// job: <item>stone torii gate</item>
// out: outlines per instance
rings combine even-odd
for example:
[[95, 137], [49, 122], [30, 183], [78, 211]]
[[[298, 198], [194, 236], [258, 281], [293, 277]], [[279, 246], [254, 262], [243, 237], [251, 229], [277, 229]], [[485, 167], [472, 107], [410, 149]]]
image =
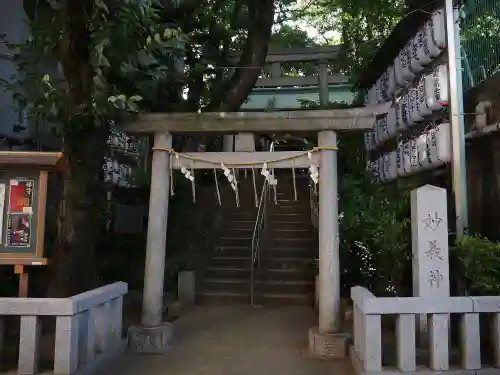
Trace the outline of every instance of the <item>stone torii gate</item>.
[[[344, 336], [338, 335], [340, 304], [340, 277], [338, 237], [337, 158], [335, 149], [337, 142], [336, 131], [366, 131], [373, 128], [376, 116], [387, 112], [388, 104], [378, 106], [338, 110], [320, 110], [269, 112], [160, 113], [143, 115], [126, 128], [126, 132], [154, 134], [154, 140], [146, 252], [145, 273], [141, 326], [134, 326], [129, 329], [129, 340], [131, 349], [141, 353], [160, 353], [169, 348], [173, 331], [172, 326], [162, 320], [169, 189], [171, 169], [181, 169], [182, 163], [172, 156], [172, 134], [209, 132], [222, 134], [300, 132], [318, 132], [319, 155], [314, 155], [314, 163], [320, 167], [319, 192], [319, 325], [310, 330], [310, 349], [313, 354], [332, 355], [332, 345], [344, 344]], [[192, 158], [186, 169], [212, 169], [217, 164], [223, 163], [230, 168], [248, 168], [248, 162], [263, 163], [269, 160], [277, 160], [268, 168], [308, 168], [311, 162], [306, 154], [299, 151], [259, 152], [188, 153], [183, 155]]]

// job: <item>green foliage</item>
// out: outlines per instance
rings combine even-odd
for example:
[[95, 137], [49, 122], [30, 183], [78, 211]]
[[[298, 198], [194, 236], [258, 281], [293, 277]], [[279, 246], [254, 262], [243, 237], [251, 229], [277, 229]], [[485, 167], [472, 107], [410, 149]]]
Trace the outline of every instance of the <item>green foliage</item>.
[[402, 295], [407, 293], [404, 277], [406, 271], [411, 264], [410, 209], [409, 188], [405, 186], [387, 185], [376, 185], [359, 175], [342, 175], [339, 193], [340, 212], [343, 214], [340, 221], [341, 251], [344, 255], [346, 267], [344, 271], [344, 276], [348, 285], [364, 285], [380, 295], [391, 293]]
[[383, 42], [391, 32], [402, 16], [405, 8], [405, 0], [321, 0], [310, 3], [306, 10], [304, 17], [307, 23], [313, 26], [323, 34], [334, 31], [341, 35], [341, 42], [345, 48], [345, 52], [339, 68], [343, 72], [355, 78], [372, 58]]
[[481, 236], [466, 236], [457, 242], [453, 255], [457, 258], [460, 268], [460, 272], [465, 279], [467, 290], [470, 295], [500, 295], [500, 243], [489, 240]]
[[495, 0], [469, 0], [464, 2], [461, 24], [461, 44], [464, 51], [464, 89], [472, 88], [496, 72], [500, 69], [500, 20], [499, 16], [500, 8], [500, 3]]
[[172, 69], [173, 58], [178, 55], [187, 39], [178, 28], [172, 28], [161, 20], [161, 9], [147, 2], [140, 5], [132, 1], [126, 1], [116, 10], [111, 13], [103, 0], [95, 0], [90, 29], [89, 57], [93, 84], [83, 107], [74, 111], [68, 109], [68, 101], [73, 77], [67, 76], [71, 72], [63, 70], [63, 74], [48, 74], [43, 71], [62, 63], [66, 59], [61, 48], [64, 10], [59, 1], [51, 1], [50, 16], [30, 21], [32, 36], [21, 44], [13, 44], [3, 40], [11, 52], [9, 56], [18, 67], [18, 74], [0, 83], [15, 94], [14, 98], [29, 118], [55, 125], [62, 136], [67, 133], [66, 125], [75, 126], [74, 116], [89, 118], [94, 120], [80, 122], [83, 126], [92, 123], [96, 126], [100, 124], [107, 124], [110, 119], [117, 118], [122, 113], [138, 112], [141, 105], [147, 108], [159, 93], [160, 88], [169, 86], [169, 73]]

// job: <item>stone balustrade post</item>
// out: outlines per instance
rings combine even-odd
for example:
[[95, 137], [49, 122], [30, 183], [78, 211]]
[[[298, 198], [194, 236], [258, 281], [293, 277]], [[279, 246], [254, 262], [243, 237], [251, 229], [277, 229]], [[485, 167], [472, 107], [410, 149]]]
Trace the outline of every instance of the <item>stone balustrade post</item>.
[[54, 374], [68, 375], [74, 373], [77, 369], [78, 365], [79, 347], [79, 315], [72, 316], [60, 316], [56, 318], [56, 335], [55, 342], [54, 365]]
[[20, 375], [30, 375], [34, 374], [38, 371], [39, 353], [39, 343], [41, 335], [41, 325], [39, 316], [21, 316], [19, 348], [18, 373]]

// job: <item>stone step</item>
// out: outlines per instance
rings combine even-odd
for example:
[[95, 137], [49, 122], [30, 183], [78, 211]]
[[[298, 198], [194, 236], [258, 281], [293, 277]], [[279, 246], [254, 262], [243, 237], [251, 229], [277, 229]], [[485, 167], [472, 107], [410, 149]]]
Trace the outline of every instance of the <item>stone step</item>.
[[309, 212], [296, 212], [292, 211], [290, 212], [272, 212], [269, 216], [270, 218], [282, 220], [287, 220], [294, 219], [294, 221], [299, 221], [296, 219], [305, 219], [311, 216]]
[[268, 226], [269, 230], [278, 229], [286, 229], [290, 230], [297, 229], [302, 229], [306, 228], [312, 232], [316, 236], [317, 234], [317, 230], [313, 229], [311, 223], [310, 219], [299, 220], [293, 219], [295, 220], [284, 220], [281, 218], [277, 219], [272, 219], [268, 220]]
[[250, 277], [244, 278], [229, 278], [211, 277], [209, 278], [205, 278], [201, 287], [204, 292], [224, 292], [245, 293], [249, 293], [250, 289]]
[[233, 278], [250, 279], [250, 265], [247, 267], [242, 267], [220, 266], [210, 266], [206, 268], [205, 273], [205, 279], [214, 278]]
[[305, 205], [298, 205], [282, 203], [278, 203], [280, 204], [273, 206], [269, 208], [268, 212], [271, 214], [280, 214], [297, 213], [302, 215], [306, 215], [310, 214], [310, 208], [309, 204]]
[[[264, 280], [256, 279], [254, 286], [255, 293], [272, 294], [279, 294], [314, 293], [314, 281], [294, 280], [295, 281], [272, 280]], [[250, 276], [246, 278], [207, 278], [203, 281], [202, 290], [205, 292], [212, 292], [216, 291], [240, 293], [247, 293], [250, 289], [251, 281]]]
[[228, 237], [245, 237], [252, 236], [254, 231], [254, 225], [245, 227], [230, 226], [229, 225], [225, 227], [224, 232]]
[[228, 213], [226, 217], [226, 221], [228, 222], [237, 221], [243, 221], [241, 220], [247, 221], [251, 221], [255, 222], [255, 221], [257, 217], [257, 212], [245, 210], [240, 210], [242, 211], [233, 211]]
[[248, 305], [250, 302], [250, 293], [225, 292], [218, 291], [214, 292], [202, 292], [198, 293], [196, 297], [197, 303], [210, 305], [214, 304], [219, 305], [223, 305], [227, 304], [230, 305], [237, 304]]
[[250, 258], [252, 253], [252, 249], [251, 246], [216, 246], [214, 249], [214, 255], [218, 257], [246, 257]]
[[[278, 269], [265, 269], [261, 268], [256, 270], [257, 278], [261, 280], [271, 280], [292, 281], [309, 280], [314, 276], [314, 272], [301, 272], [296, 270]], [[210, 278], [241, 278], [249, 280], [250, 276], [250, 266], [246, 267], [216, 266], [209, 266], [206, 270], [205, 277]]]
[[317, 252], [310, 248], [306, 247], [278, 247], [264, 247], [260, 249], [260, 255], [261, 259], [272, 258], [276, 259], [283, 258], [304, 258], [308, 260], [313, 258]]
[[279, 294], [277, 295], [290, 294], [294, 295], [297, 294], [314, 294], [314, 281], [303, 280], [295, 281], [271, 280], [257, 280], [255, 285], [255, 289], [260, 293], [266, 294]]
[[224, 232], [220, 237], [216, 239], [215, 244], [216, 247], [239, 247], [244, 246], [251, 247], [252, 243], [252, 236], [253, 232], [247, 232], [243, 234], [234, 233], [230, 233]]
[[281, 227], [270, 226], [268, 229], [269, 236], [272, 238], [276, 237], [277, 238], [294, 238], [298, 239], [303, 238], [307, 238], [314, 241], [317, 241], [318, 234], [309, 227], [294, 227], [290, 228], [285, 226]]
[[266, 306], [281, 306], [300, 305], [302, 306], [307, 305], [314, 305], [314, 293], [297, 293], [289, 294], [267, 293], [264, 294], [257, 294], [255, 298], [256, 303]]
[[227, 267], [242, 268], [246, 268], [250, 269], [251, 259], [251, 254], [246, 255], [238, 256], [214, 256], [211, 258], [209, 266], [212, 267]]
[[307, 258], [299, 257], [261, 257], [260, 264], [260, 269], [271, 269], [292, 270], [298, 272], [303, 272], [308, 273], [316, 268], [314, 257]]
[[271, 248], [277, 248], [300, 249], [307, 248], [310, 249], [315, 249], [318, 239], [307, 236], [299, 236], [281, 237], [271, 236], [271, 238], [266, 241], [267, 245]]
[[[221, 234], [224, 230], [231, 231], [238, 231], [242, 232], [249, 231], [245, 233], [248, 233], [253, 234], [254, 226], [255, 226], [255, 222], [254, 220], [250, 221], [250, 220], [246, 221], [240, 220], [242, 221], [227, 221], [222, 223], [221, 228], [222, 229]], [[247, 235], [244, 236], [247, 237]]]

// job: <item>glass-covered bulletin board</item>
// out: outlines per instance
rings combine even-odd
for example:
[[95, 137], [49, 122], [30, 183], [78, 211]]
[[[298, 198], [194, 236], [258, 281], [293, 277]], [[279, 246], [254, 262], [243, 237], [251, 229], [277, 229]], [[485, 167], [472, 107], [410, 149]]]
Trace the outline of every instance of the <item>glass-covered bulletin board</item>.
[[4, 254], [36, 254], [37, 236], [37, 221], [38, 207], [40, 195], [39, 187], [40, 187], [39, 173], [26, 173], [20, 174], [7, 171], [0, 171], [0, 252]]
[[63, 156], [59, 153], [0, 152], [0, 264], [23, 265], [44, 265], [48, 262], [44, 256], [44, 238], [45, 226], [48, 167], [54, 167], [57, 162]]

